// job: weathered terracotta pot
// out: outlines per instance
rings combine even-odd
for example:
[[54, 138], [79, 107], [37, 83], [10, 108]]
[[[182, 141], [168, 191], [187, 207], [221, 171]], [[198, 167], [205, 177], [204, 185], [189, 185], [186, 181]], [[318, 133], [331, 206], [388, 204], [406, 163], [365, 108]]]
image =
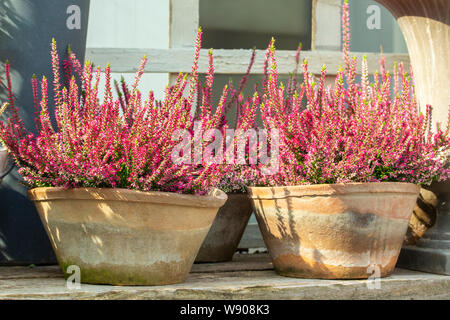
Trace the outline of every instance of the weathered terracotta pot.
[[234, 254], [241, 239], [253, 210], [251, 201], [247, 194], [228, 194], [228, 198], [224, 206], [220, 208], [209, 232], [201, 247], [197, 256], [195, 262], [218, 262], [231, 261]]
[[210, 228], [218, 209], [225, 203], [227, 195], [218, 189], [207, 196], [199, 196], [160, 192], [144, 192], [122, 189], [101, 189], [89, 188], [65, 190], [61, 188], [37, 188], [29, 191], [29, 197], [34, 201], [45, 229], [50, 239], [60, 265], [67, 278], [67, 267], [74, 265], [80, 267], [82, 283], [121, 285], [160, 285], [178, 283], [185, 281], [200, 247]]
[[404, 183], [353, 183], [349, 184], [339, 184], [281, 187], [253, 187], [248, 189], [255, 208], [256, 217], [277, 274], [294, 277], [337, 279], [367, 278], [373, 274], [378, 274], [382, 277], [390, 275], [394, 269], [420, 188], [414, 184]]

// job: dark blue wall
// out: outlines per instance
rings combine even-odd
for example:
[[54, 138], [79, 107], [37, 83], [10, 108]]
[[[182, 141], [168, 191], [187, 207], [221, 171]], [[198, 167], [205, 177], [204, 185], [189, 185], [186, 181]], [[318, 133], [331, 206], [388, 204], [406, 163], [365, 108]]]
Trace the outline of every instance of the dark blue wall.
[[[51, 70], [50, 47], [52, 37], [56, 39], [60, 55], [60, 63], [66, 55], [66, 49], [69, 44], [80, 60], [84, 61], [89, 9], [89, 0], [0, 0], [0, 75], [2, 79], [2, 84], [0, 90], [0, 102], [7, 102], [7, 92], [5, 87], [4, 64], [8, 58], [11, 66], [13, 88], [16, 99], [16, 104], [26, 125], [30, 130], [34, 130], [34, 108], [30, 79], [34, 73], [40, 80], [44, 74], [49, 80], [49, 95], [52, 100], [52, 90], [50, 85], [53, 80]], [[20, 184], [21, 179], [15, 170], [10, 175], [6, 177], [0, 186], [0, 264], [35, 264], [52, 263], [56, 261], [52, 248], [32, 202], [28, 200], [26, 187]], [[72, 5], [80, 7], [80, 29], [76, 24], [76, 11], [67, 9]]]

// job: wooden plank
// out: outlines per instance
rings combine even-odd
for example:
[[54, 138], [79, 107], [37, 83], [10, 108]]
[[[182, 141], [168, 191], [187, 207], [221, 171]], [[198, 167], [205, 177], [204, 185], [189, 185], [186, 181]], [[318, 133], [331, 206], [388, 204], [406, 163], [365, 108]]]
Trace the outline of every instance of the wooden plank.
[[313, 0], [312, 17], [312, 37], [311, 46], [312, 50], [334, 50], [339, 51], [341, 47], [341, 0]]
[[169, 41], [171, 48], [181, 48], [183, 47], [188, 48], [193, 47], [199, 25], [199, 0], [170, 0], [170, 4]]
[[[391, 276], [379, 279], [379, 289], [368, 288], [366, 279], [356, 280], [337, 280], [290, 278], [277, 275], [273, 270], [268, 270], [271, 262], [267, 254], [255, 259], [252, 255], [236, 256], [236, 262], [217, 263], [212, 266], [195, 266], [184, 283], [161, 286], [118, 286], [81, 284], [79, 289], [68, 288], [59, 266], [30, 268], [26, 267], [16, 267], [16, 271], [9, 267], [0, 267], [0, 300], [23, 299], [44, 299], [48, 300], [59, 299], [63, 300], [72, 299], [132, 300], [143, 299], [168, 300], [183, 299], [187, 300], [240, 299], [290, 300], [333, 299], [339, 300], [398, 299], [439, 299], [446, 300], [450, 299], [450, 276], [419, 272], [401, 269], [396, 269]], [[166, 312], [167, 319], [182, 318], [179, 313], [179, 309], [171, 309]], [[270, 318], [279, 319], [275, 312], [271, 309]], [[219, 270], [211, 272], [214, 266]], [[10, 273], [14, 273], [15, 277], [10, 277]]]
[[[104, 66], [109, 62], [114, 73], [136, 73], [141, 58], [145, 55], [150, 59], [145, 72], [156, 73], [167, 73], [190, 72], [193, 59], [193, 48], [155, 49], [135, 49], [113, 48], [87, 48], [86, 54], [88, 59], [97, 65]], [[251, 50], [237, 49], [219, 49], [214, 51], [215, 70], [217, 74], [243, 74], [247, 68], [251, 54]], [[337, 51], [325, 51], [317, 50], [302, 52], [301, 59], [308, 58], [309, 71], [319, 75], [323, 64], [327, 66], [328, 75], [334, 75], [343, 62], [342, 53]], [[295, 51], [285, 51], [281, 50], [277, 52], [278, 73], [289, 74], [295, 67]], [[409, 65], [409, 56], [405, 54], [385, 54], [387, 69], [392, 70], [394, 62], [403, 62], [408, 69]], [[257, 50], [255, 65], [252, 70], [252, 74], [262, 74], [265, 54], [264, 50]], [[378, 61], [381, 55], [377, 53], [366, 53], [370, 74], [379, 68]], [[202, 48], [199, 64], [199, 69], [202, 74], [207, 70], [207, 50]], [[352, 53], [361, 61], [363, 53]], [[358, 73], [360, 73], [360, 63], [358, 63]]]
[[[193, 48], [196, 38], [197, 32], [199, 25], [199, 0], [170, 0], [169, 42], [170, 48]], [[176, 70], [175, 73], [169, 73], [169, 84], [171, 85], [175, 84], [179, 70]]]

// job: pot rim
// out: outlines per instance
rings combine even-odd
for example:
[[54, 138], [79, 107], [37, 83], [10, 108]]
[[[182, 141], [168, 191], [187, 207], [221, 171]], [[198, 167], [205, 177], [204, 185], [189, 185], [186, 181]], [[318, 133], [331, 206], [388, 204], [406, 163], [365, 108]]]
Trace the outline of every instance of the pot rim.
[[73, 200], [90, 200], [99, 201], [103, 200], [110, 201], [121, 201], [145, 203], [154, 203], [195, 207], [221, 207], [227, 199], [227, 195], [222, 191], [218, 189], [211, 190], [209, 194], [205, 195], [180, 194], [171, 192], [151, 191], [143, 191], [130, 189], [116, 188], [72, 188], [66, 189], [62, 187], [39, 187], [28, 190], [28, 196], [33, 201]]
[[407, 182], [353, 182], [349, 183], [325, 184], [298, 185], [292, 186], [259, 187], [248, 187], [249, 195], [252, 199], [264, 199], [283, 198], [303, 196], [321, 196], [340, 195], [356, 193], [389, 193], [412, 194], [419, 194], [420, 186], [416, 184]]

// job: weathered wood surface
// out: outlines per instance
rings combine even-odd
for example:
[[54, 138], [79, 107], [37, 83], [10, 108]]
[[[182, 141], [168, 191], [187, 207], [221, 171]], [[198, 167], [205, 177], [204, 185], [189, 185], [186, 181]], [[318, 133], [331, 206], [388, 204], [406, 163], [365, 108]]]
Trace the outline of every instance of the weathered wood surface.
[[[113, 73], [129, 73], [136, 72], [141, 58], [146, 54], [149, 60], [145, 72], [156, 73], [175, 73], [182, 72], [187, 73], [191, 71], [194, 53], [193, 49], [181, 48], [161, 49], [88, 48], [86, 52], [86, 58], [99, 66], [106, 66], [109, 62]], [[246, 72], [251, 56], [251, 50], [245, 49], [219, 49], [214, 51], [215, 73], [220, 74], [241, 74]], [[301, 59], [307, 58], [310, 72], [320, 74], [323, 65], [327, 65], [327, 74], [334, 74], [343, 63], [342, 54], [336, 51], [306, 51], [301, 53]], [[279, 50], [276, 55], [279, 73], [288, 74], [295, 69], [295, 51]], [[409, 69], [409, 56], [404, 54], [385, 54], [387, 70], [392, 70], [394, 62], [403, 62]], [[251, 74], [262, 74], [265, 55], [265, 50], [257, 50], [256, 59]], [[378, 63], [381, 54], [373, 53], [366, 53], [370, 72], [380, 69]], [[207, 69], [207, 61], [208, 49], [202, 49], [199, 64], [199, 73], [205, 73]], [[364, 53], [352, 53], [361, 62]], [[359, 63], [357, 72], [360, 73], [361, 63]]]
[[267, 255], [236, 255], [233, 263], [205, 264], [195, 265], [186, 283], [175, 285], [151, 287], [125, 287], [98, 285], [83, 285], [77, 290], [68, 290], [58, 266], [33, 267], [0, 267], [0, 299], [450, 299], [450, 277], [398, 269], [392, 276], [380, 280], [380, 289], [368, 289], [366, 280], [324, 280], [289, 278], [276, 275], [271, 268], [270, 262]]

